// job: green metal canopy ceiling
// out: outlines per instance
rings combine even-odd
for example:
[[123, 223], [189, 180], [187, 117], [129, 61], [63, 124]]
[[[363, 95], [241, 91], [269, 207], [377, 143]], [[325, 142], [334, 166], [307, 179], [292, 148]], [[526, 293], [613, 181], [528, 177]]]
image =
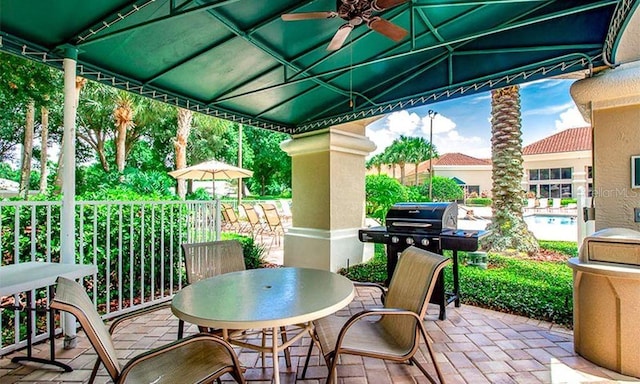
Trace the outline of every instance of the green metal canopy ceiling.
[[[140, 0], [89, 1], [85, 0], [0, 0], [1, 50], [60, 67], [65, 50], [76, 48], [79, 75], [166, 102], [207, 114], [255, 126], [288, 133], [299, 133], [512, 84], [593, 68], [607, 63], [615, 49], [619, 33], [638, 0], [412, 0], [373, 13], [408, 31], [407, 36], [397, 43], [362, 24], [356, 26], [338, 51], [326, 51], [327, 46], [336, 32], [346, 21], [338, 17], [297, 21], [282, 21], [281, 14], [335, 10], [339, 4], [374, 0]], [[391, 0], [377, 0], [388, 5]]]

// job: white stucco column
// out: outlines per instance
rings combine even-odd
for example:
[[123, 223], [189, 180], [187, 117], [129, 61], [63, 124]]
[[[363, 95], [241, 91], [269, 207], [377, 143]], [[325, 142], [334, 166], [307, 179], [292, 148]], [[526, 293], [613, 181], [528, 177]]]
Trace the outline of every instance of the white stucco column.
[[375, 144], [365, 136], [365, 127], [375, 119], [367, 119], [341, 125], [318, 131], [296, 135], [281, 144], [281, 148], [292, 158], [292, 226], [284, 236], [284, 265], [289, 266], [306, 267], [336, 271], [340, 268], [362, 262], [363, 245], [358, 239], [358, 229], [363, 228], [365, 211], [365, 157], [375, 149]]
[[593, 150], [594, 154], [594, 203], [596, 210], [595, 230], [613, 227], [621, 227], [640, 230], [640, 223], [634, 222], [633, 207], [640, 207], [640, 188], [631, 188], [631, 156], [640, 154], [640, 61], [635, 61], [602, 72], [593, 77], [577, 81], [571, 86], [571, 95], [586, 119], [591, 122], [594, 132]]

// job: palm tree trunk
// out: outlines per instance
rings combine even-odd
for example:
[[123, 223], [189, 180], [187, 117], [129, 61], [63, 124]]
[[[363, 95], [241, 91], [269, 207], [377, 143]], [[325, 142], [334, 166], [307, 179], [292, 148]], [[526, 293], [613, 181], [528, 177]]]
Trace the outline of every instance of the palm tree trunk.
[[538, 245], [533, 233], [529, 231], [522, 215], [523, 193], [521, 185], [523, 170], [519, 86], [512, 86], [492, 91], [492, 158], [493, 168], [492, 173], [493, 185], [492, 189], [493, 209], [493, 218], [489, 228], [492, 232], [486, 239], [484, 244], [494, 251], [501, 251], [512, 249], [530, 254], [538, 253]]
[[[186, 150], [194, 113], [189, 109], [178, 108], [177, 123], [177, 131], [176, 138], [174, 142], [175, 156], [175, 169], [181, 169], [186, 167]], [[180, 198], [184, 199], [186, 195], [186, 179], [177, 179], [177, 194]]]

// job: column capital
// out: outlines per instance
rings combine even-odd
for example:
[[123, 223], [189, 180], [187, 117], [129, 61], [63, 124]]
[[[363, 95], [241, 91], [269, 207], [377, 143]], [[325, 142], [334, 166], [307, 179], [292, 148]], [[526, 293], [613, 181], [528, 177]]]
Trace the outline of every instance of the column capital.
[[572, 84], [570, 91], [572, 97], [586, 121], [591, 121], [591, 110], [614, 108], [640, 104], [640, 61], [624, 64], [618, 67], [606, 70], [593, 77], [583, 79], [579, 80]]
[[360, 155], [365, 156], [376, 149], [376, 145], [364, 135], [348, 132], [334, 127], [297, 135], [293, 135], [291, 139], [285, 141], [280, 144], [281, 149], [291, 156], [327, 151], [334, 151]]

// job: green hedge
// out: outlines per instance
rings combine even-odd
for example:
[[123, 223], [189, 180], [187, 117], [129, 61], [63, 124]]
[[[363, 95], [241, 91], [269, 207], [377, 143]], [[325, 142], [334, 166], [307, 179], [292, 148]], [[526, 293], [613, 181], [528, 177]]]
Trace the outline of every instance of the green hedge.
[[[524, 316], [535, 319], [543, 320], [571, 327], [573, 322], [573, 307], [572, 298], [573, 286], [571, 269], [564, 263], [558, 262], [541, 262], [496, 255], [489, 255], [489, 268], [485, 270], [472, 266], [460, 266], [460, 287], [462, 302], [495, 310]], [[446, 280], [451, 280], [451, 274], [445, 274]]]
[[[572, 303], [573, 282], [571, 270], [564, 261], [554, 262], [530, 260], [489, 254], [489, 268], [485, 270], [474, 266], [468, 266], [461, 263], [459, 271], [461, 299], [463, 303], [551, 322], [571, 327], [573, 322]], [[386, 257], [383, 246], [376, 244], [376, 256], [367, 263], [352, 266], [348, 269], [342, 269], [338, 272], [355, 281], [383, 282], [386, 278]], [[565, 242], [544, 242], [540, 245], [562, 248], [571, 256], [576, 252], [576, 246]], [[449, 288], [452, 287], [452, 276], [449, 270], [445, 272], [445, 282]], [[459, 260], [465, 259], [465, 252], [459, 252]]]
[[471, 206], [491, 206], [492, 202], [493, 201], [489, 198], [483, 198], [479, 197], [481, 198], [469, 198], [465, 200], [465, 204]]

